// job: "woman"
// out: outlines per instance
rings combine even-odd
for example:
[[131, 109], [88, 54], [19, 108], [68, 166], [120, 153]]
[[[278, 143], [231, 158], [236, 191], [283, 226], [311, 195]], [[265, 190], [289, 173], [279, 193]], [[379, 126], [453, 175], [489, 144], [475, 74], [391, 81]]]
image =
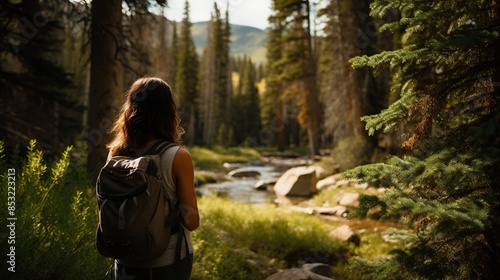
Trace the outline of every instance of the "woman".
[[[199, 216], [194, 185], [193, 164], [190, 154], [184, 149], [178, 146], [183, 132], [177, 113], [170, 86], [160, 78], [140, 78], [136, 80], [126, 94], [126, 100], [113, 129], [114, 138], [108, 146], [111, 155], [128, 155], [138, 156], [142, 154], [159, 141], [164, 140], [178, 144], [164, 152], [161, 156], [162, 175], [168, 194], [174, 205], [179, 202], [180, 217], [182, 230], [171, 236], [168, 247], [162, 255], [146, 263], [134, 263], [123, 260], [115, 260], [115, 279], [189, 279], [191, 274], [193, 255], [193, 249], [190, 232], [199, 227]], [[176, 246], [178, 242], [182, 242], [180, 262], [175, 263]]]

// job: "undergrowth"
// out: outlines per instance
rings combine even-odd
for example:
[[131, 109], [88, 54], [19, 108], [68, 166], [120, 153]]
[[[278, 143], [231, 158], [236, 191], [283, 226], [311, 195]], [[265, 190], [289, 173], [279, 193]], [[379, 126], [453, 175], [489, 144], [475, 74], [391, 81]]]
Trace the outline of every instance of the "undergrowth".
[[[4, 225], [0, 233], [2, 261], [6, 265], [10, 246], [15, 246], [15, 273], [10, 272], [4, 267], [0, 273], [1, 279], [103, 279], [112, 260], [99, 255], [94, 246], [96, 225], [98, 219], [93, 180], [85, 171], [85, 153], [69, 147], [55, 160], [46, 160], [33, 139], [28, 147], [26, 155], [19, 148], [9, 155], [4, 154], [3, 143], [0, 141], [0, 179], [2, 186], [7, 186], [9, 169], [15, 169], [15, 208], [11, 216], [5, 203], [0, 209], [0, 219], [6, 223], [8, 217], [15, 218], [15, 244], [8, 244], [9, 231]], [[324, 262], [333, 264], [346, 259], [348, 252], [346, 247], [327, 236], [332, 227], [315, 218], [299, 213], [287, 213], [270, 206], [259, 207], [233, 202], [219, 198], [200, 198], [199, 205], [202, 220], [200, 228], [192, 233], [195, 250], [195, 260], [192, 279], [263, 279], [280, 269], [301, 265], [306, 262]], [[8, 187], [1, 187], [0, 192], [3, 201], [7, 201]]]
[[[15, 218], [15, 231], [8, 233], [9, 237], [14, 233], [15, 239], [9, 244], [2, 239], [1, 250], [5, 265], [6, 252], [10, 252], [15, 248], [15, 274], [4, 268], [1, 272], [2, 279], [94, 279], [101, 278], [109, 265], [110, 261], [100, 256], [94, 248], [94, 234], [96, 226], [97, 214], [90, 179], [81, 181], [82, 174], [75, 174], [76, 170], [83, 170], [77, 166], [83, 162], [71, 157], [72, 147], [68, 147], [57, 160], [51, 163], [46, 163], [43, 157], [43, 153], [36, 148], [36, 141], [32, 140], [29, 144], [27, 154], [22, 156], [18, 147], [9, 158], [3, 154], [3, 143], [0, 142], [2, 158], [0, 165], [2, 186], [7, 186], [8, 175], [7, 170], [15, 170], [15, 181], [15, 208], [12, 213], [5, 207], [0, 208], [0, 220], [5, 222], [9, 218]], [[1, 187], [0, 192], [3, 201], [7, 200], [8, 194], [6, 187]]]
[[[304, 263], [321, 262], [333, 265], [346, 259], [348, 254], [348, 249], [338, 241], [327, 236], [334, 227], [304, 213], [286, 212], [270, 205], [266, 206], [255, 206], [232, 202], [222, 198], [203, 198], [198, 201], [201, 211], [202, 227], [194, 233], [195, 247], [195, 265], [193, 273], [193, 279], [226, 279], [222, 276], [233, 275], [231, 279], [264, 279], [277, 270], [292, 267], [298, 267]], [[218, 256], [209, 258], [206, 256]]]

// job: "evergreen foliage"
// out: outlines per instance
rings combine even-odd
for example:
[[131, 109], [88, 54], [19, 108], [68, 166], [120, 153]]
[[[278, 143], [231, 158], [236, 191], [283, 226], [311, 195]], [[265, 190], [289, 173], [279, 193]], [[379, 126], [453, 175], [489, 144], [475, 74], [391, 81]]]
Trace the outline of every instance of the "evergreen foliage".
[[288, 99], [294, 101], [299, 110], [296, 117], [301, 127], [307, 130], [310, 150], [310, 154], [319, 154], [319, 136], [321, 109], [318, 96], [316, 76], [317, 72], [316, 66], [317, 58], [312, 46], [310, 1], [306, 1], [298, 0], [294, 1], [286, 0], [274, 0], [272, 6], [273, 13], [269, 19], [271, 29], [274, 29], [282, 34], [269, 39], [269, 42], [281, 41], [279, 45], [281, 48], [282, 55], [278, 56], [273, 55], [270, 67], [277, 66], [283, 70], [276, 73], [270, 72], [267, 74], [271, 75], [276, 74], [271, 78], [280, 82], [283, 90], [278, 98]]
[[63, 67], [63, 61], [58, 57], [62, 49], [62, 44], [64, 28], [63, 16], [66, 11], [71, 12], [73, 7], [61, 0], [47, 3], [35, 1], [0, 1], [0, 36], [2, 40], [0, 44], [0, 82], [2, 86], [0, 97], [1, 110], [0, 115], [0, 131], [7, 146], [11, 148], [19, 143], [28, 144], [29, 138], [39, 138], [39, 143], [46, 151], [55, 152], [74, 140], [82, 128], [81, 119], [77, 117], [83, 110], [83, 106], [71, 92], [74, 87], [71, 75]]
[[262, 127], [260, 113], [260, 104], [259, 93], [256, 84], [256, 71], [255, 66], [250, 59], [245, 57], [242, 62], [238, 88], [236, 93], [233, 97], [231, 109], [232, 109], [232, 129], [234, 133], [235, 140], [237, 144], [242, 144], [259, 145], [258, 134]]
[[194, 145], [195, 133], [194, 125], [195, 121], [196, 101], [198, 93], [198, 76], [199, 64], [193, 39], [191, 33], [191, 23], [189, 19], [189, 3], [187, 0], [185, 3], [184, 17], [181, 24], [179, 40], [176, 43], [176, 68], [175, 89], [176, 95], [179, 101], [178, 105], [182, 122], [187, 133], [186, 132], [187, 143], [190, 145]]
[[[230, 29], [228, 21], [229, 12], [226, 12], [226, 17], [225, 21], [221, 18], [221, 14], [216, 2], [214, 8], [207, 34], [207, 43], [204, 50], [202, 59], [200, 81], [200, 92], [201, 98], [200, 102], [201, 118], [201, 125], [203, 133], [203, 138], [204, 143], [210, 145], [216, 143], [218, 138], [220, 138], [217, 134], [223, 124], [229, 124], [232, 88], [229, 53]], [[221, 130], [226, 132], [226, 129]]]
[[379, 114], [363, 118], [370, 135], [377, 130], [391, 131], [403, 123], [413, 128], [413, 132], [402, 145], [404, 155], [391, 157], [387, 162], [359, 167], [346, 172], [345, 176], [380, 185], [388, 189], [382, 198], [364, 196], [357, 216], [374, 215], [398, 221], [410, 227], [408, 232], [395, 232], [404, 242], [406, 248], [392, 252], [392, 257], [373, 261], [358, 259], [353, 263], [355, 268], [363, 271], [367, 279], [495, 279], [499, 278], [500, 252], [500, 188], [498, 175], [500, 171], [500, 125], [498, 79], [500, 72], [499, 38], [500, 12], [498, 1], [426, 1], [404, 0], [400, 1], [374, 1], [371, 6], [373, 16], [383, 16], [392, 9], [400, 10], [401, 19], [383, 25], [381, 29], [402, 33], [401, 48], [369, 56], [357, 57], [351, 60], [355, 67], [369, 66], [375, 68], [389, 66], [394, 78], [392, 91], [401, 92], [401, 98]]
[[270, 145], [275, 144], [280, 151], [284, 150], [284, 125], [281, 121], [283, 118], [283, 101], [281, 97], [283, 92], [283, 88], [282, 83], [278, 77], [283, 70], [283, 65], [278, 64], [282, 57], [282, 48], [283, 44], [281, 39], [283, 31], [280, 21], [274, 17], [270, 17], [269, 22], [274, 27], [267, 30], [268, 41], [266, 46], [267, 50], [266, 56], [267, 60], [266, 67], [266, 89], [261, 100], [261, 117], [263, 126], [273, 128], [274, 136], [267, 144]]

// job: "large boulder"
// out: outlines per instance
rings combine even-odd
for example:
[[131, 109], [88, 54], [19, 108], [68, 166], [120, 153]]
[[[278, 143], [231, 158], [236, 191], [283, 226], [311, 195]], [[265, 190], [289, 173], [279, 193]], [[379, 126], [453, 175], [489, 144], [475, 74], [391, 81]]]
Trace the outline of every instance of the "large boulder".
[[316, 185], [318, 180], [317, 171], [315, 167], [296, 167], [288, 170], [279, 178], [274, 186], [274, 190], [278, 196], [302, 196], [309, 197], [313, 194], [317, 192]]

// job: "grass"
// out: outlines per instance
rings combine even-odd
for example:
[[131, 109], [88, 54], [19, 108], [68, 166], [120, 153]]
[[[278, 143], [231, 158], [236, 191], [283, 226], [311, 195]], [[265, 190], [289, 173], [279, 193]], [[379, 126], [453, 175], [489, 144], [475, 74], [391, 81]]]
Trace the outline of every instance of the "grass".
[[271, 206], [255, 206], [233, 202], [220, 198], [201, 198], [199, 202], [202, 224], [200, 228], [192, 233], [196, 252], [193, 279], [225, 279], [228, 275], [232, 275], [231, 279], [264, 279], [279, 269], [298, 266], [307, 262], [324, 262], [333, 264], [346, 259], [349, 253], [346, 246], [338, 241], [328, 237], [328, 232], [335, 228], [314, 217], [302, 213], [286, 212]]
[[[69, 148], [56, 160], [48, 162], [37, 148], [35, 141], [31, 142], [26, 155], [22, 155], [18, 150], [6, 157], [0, 140], [0, 180], [5, 187], [8, 180], [6, 170], [15, 168], [16, 186], [15, 215], [16, 219], [16, 276], [20, 279], [103, 279], [112, 260], [99, 255], [94, 246], [97, 213], [94, 186], [84, 167], [85, 160], [80, 153]], [[347, 261], [350, 255], [382, 255], [387, 253], [386, 247], [380, 243], [375, 233], [366, 233], [365, 247], [354, 248], [329, 237], [328, 233], [338, 225], [326, 223], [317, 217], [295, 212], [291, 213], [271, 206], [255, 206], [233, 202], [218, 197], [205, 197], [198, 199], [201, 216], [201, 227], [193, 232], [195, 255], [192, 279], [264, 279], [278, 270], [298, 266], [306, 262], [325, 262], [333, 265], [335, 279], [347, 279], [356, 273], [348, 272]], [[235, 150], [235, 158], [252, 158], [256, 154], [251, 149]], [[0, 219], [6, 221], [10, 214], [7, 207], [0, 207]], [[7, 242], [0, 242], [0, 251], [8, 252]], [[7, 188], [0, 188], [0, 196], [7, 197]], [[0, 273], [2, 279], [8, 277], [6, 269]], [[212, 177], [209, 172], [201, 176]], [[224, 154], [225, 158], [230, 158], [228, 154]]]
[[224, 174], [205, 170], [195, 170], [194, 175], [195, 182], [195, 186], [200, 186], [204, 184], [218, 182], [226, 180]]
[[256, 150], [251, 148], [237, 147], [231, 147], [227, 148], [223, 147], [206, 148], [202, 147], [195, 146], [187, 148], [191, 155], [196, 168], [218, 170], [222, 169], [225, 162], [240, 163], [245, 163], [252, 160], [256, 160], [260, 158], [260, 154]]

